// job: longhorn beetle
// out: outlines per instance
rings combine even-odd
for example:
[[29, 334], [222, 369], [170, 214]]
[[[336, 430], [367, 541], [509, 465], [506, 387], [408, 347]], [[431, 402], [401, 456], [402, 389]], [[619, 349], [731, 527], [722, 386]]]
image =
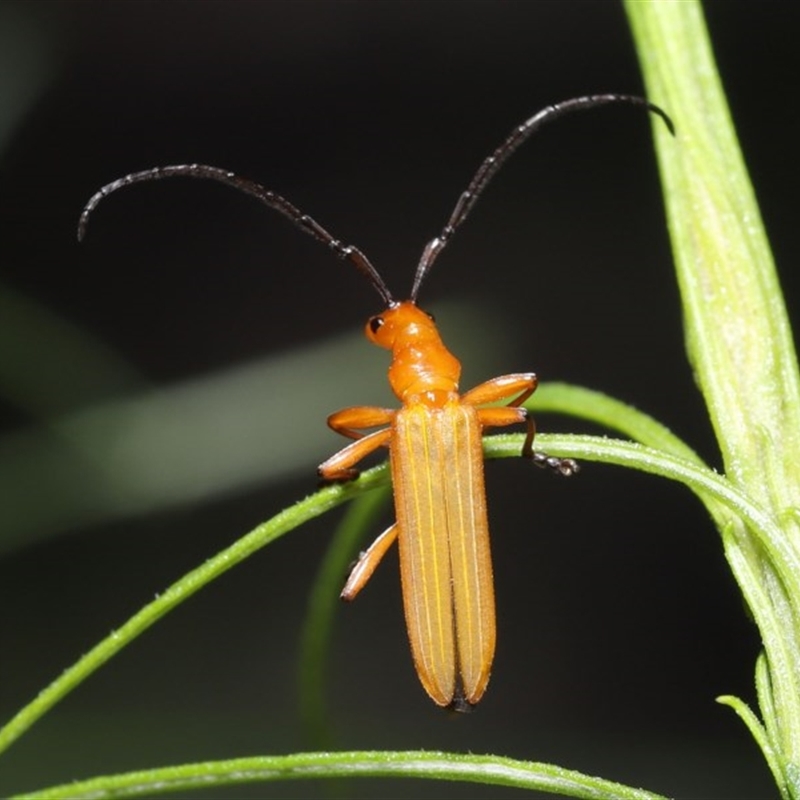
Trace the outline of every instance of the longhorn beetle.
[[399, 542], [401, 577], [406, 623], [415, 667], [422, 685], [436, 704], [464, 711], [477, 704], [486, 690], [495, 649], [495, 609], [483, 470], [482, 435], [488, 429], [521, 423], [528, 429], [521, 454], [565, 477], [579, 469], [572, 459], [551, 457], [533, 450], [534, 421], [522, 404], [536, 390], [537, 380], [535, 373], [516, 373], [495, 378], [459, 395], [460, 363], [444, 346], [432, 317], [417, 306], [419, 290], [430, 269], [500, 167], [539, 127], [568, 113], [618, 102], [642, 107], [660, 116], [674, 135], [673, 123], [662, 109], [644, 99], [629, 95], [606, 94], [575, 98], [546, 107], [518, 126], [482, 164], [461, 196], [441, 233], [427, 243], [419, 260], [408, 301], [397, 301], [369, 259], [354, 245], [346, 245], [280, 195], [256, 183], [219, 168], [197, 164], [170, 165], [129, 174], [102, 187], [87, 203], [78, 222], [78, 239], [83, 239], [90, 215], [102, 199], [118, 189], [142, 182], [172, 177], [207, 178], [238, 189], [280, 213], [362, 273], [381, 297], [386, 310], [368, 319], [364, 333], [371, 342], [393, 352], [388, 377], [392, 390], [403, 406], [399, 409], [360, 406], [337, 411], [326, 420], [334, 431], [355, 440], [320, 465], [317, 473], [326, 481], [355, 480], [359, 461], [382, 446], [389, 450], [397, 520], [358, 558], [340, 595], [345, 601], [356, 598], [395, 539]]

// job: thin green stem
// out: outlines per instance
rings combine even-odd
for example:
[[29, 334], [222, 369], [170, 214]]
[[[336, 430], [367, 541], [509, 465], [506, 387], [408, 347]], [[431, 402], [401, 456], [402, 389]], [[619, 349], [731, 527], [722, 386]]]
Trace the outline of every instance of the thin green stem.
[[662, 424], [649, 415], [632, 406], [601, 392], [581, 386], [560, 382], [542, 383], [525, 406], [536, 412], [553, 412], [592, 421], [611, 430], [615, 430], [638, 442], [703, 465], [702, 459], [683, 441]]
[[261, 548], [305, 522], [386, 481], [386, 467], [382, 466], [363, 473], [358, 481], [348, 484], [327, 487], [292, 506], [256, 528], [227, 548], [181, 578], [93, 648], [47, 687], [0, 730], [0, 753], [6, 749], [45, 713], [112, 657], [167, 613], [179, 605], [203, 587]]
[[363, 752], [315, 753], [245, 758], [219, 762], [198, 763], [105, 777], [50, 788], [37, 792], [17, 796], [11, 800], [86, 800], [126, 798], [183, 790], [195, 790], [266, 781], [354, 777], [417, 778], [487, 784], [512, 787], [594, 800], [665, 800], [659, 795], [551, 765], [499, 757], [411, 751], [407, 752]]
[[337, 527], [312, 587], [308, 602], [307, 616], [301, 633], [298, 681], [300, 715], [306, 739], [314, 748], [329, 749], [333, 746], [325, 697], [326, 677], [329, 671], [330, 651], [337, 606], [341, 604], [339, 597], [347, 572], [348, 565], [353, 562], [365, 533], [385, 506], [389, 495], [389, 487], [385, 486], [355, 500]]

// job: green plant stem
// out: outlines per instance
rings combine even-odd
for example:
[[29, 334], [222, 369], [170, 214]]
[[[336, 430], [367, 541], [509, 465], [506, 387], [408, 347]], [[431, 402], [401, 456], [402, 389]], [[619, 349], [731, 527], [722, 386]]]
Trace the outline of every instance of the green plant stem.
[[232, 545], [184, 576], [93, 648], [47, 687], [0, 730], [0, 754], [6, 749], [45, 713], [112, 657], [162, 617], [207, 584], [264, 546], [305, 522], [386, 481], [386, 467], [380, 466], [363, 473], [357, 482], [327, 487], [288, 508], [241, 538]]
[[329, 673], [330, 649], [337, 607], [342, 603], [339, 596], [344, 583], [348, 565], [352, 563], [367, 531], [387, 504], [390, 486], [386, 485], [355, 500], [337, 527], [314, 582], [309, 598], [306, 618], [301, 634], [298, 680], [300, 715], [305, 738], [312, 747], [329, 750], [333, 745], [325, 699], [326, 677]]
[[267, 756], [185, 765], [97, 778], [17, 796], [11, 800], [89, 800], [133, 797], [182, 790], [195, 790], [257, 782], [338, 777], [405, 777], [501, 785], [595, 800], [665, 800], [659, 795], [550, 765], [499, 757], [411, 751], [407, 752], [357, 752], [296, 754], [289, 756]]
[[662, 424], [647, 414], [602, 392], [576, 385], [559, 382], [549, 382], [541, 385], [525, 406], [535, 412], [553, 412], [591, 421], [611, 430], [615, 430], [635, 441], [672, 454], [704, 466], [704, 462], [689, 446]]
[[[772, 520], [768, 543], [745, 519], [714, 513], [727, 558], [760, 631], [766, 656], [757, 686], [764, 729], [756, 736], [784, 797], [800, 798], [800, 595], [797, 590], [800, 531], [797, 511], [800, 501], [800, 374], [787, 314], [764, 229], [718, 75], [700, 4], [694, 0], [679, 2], [626, 0], [626, 9], [635, 38], [649, 99], [663, 106], [674, 119], [678, 136], [673, 140], [654, 127], [668, 219], [684, 313], [687, 350], [717, 435], [728, 479]], [[754, 715], [743, 716], [739, 705], [737, 711], [753, 730]]]

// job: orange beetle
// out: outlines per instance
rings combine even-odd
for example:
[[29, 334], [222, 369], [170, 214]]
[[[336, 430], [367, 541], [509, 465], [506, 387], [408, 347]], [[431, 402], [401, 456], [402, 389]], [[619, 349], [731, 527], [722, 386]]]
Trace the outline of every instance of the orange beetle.
[[671, 121], [663, 110], [639, 97], [609, 94], [580, 97], [549, 106], [518, 126], [481, 165], [439, 236], [431, 240], [422, 253], [408, 301], [397, 302], [372, 264], [357, 247], [345, 245], [283, 197], [254, 182], [219, 168], [196, 164], [166, 166], [133, 173], [104, 186], [88, 201], [79, 220], [78, 237], [82, 240], [91, 213], [103, 198], [120, 188], [140, 182], [178, 176], [211, 179], [239, 189], [286, 216], [294, 224], [355, 265], [381, 296], [386, 309], [366, 322], [367, 339], [393, 353], [388, 382], [403, 406], [397, 410], [373, 407], [352, 407], [330, 415], [328, 425], [354, 441], [320, 465], [318, 474], [325, 480], [352, 480], [358, 476], [357, 463], [381, 446], [389, 449], [397, 520], [359, 557], [340, 596], [351, 601], [364, 586], [390, 546], [398, 539], [405, 616], [415, 667], [424, 688], [436, 704], [467, 711], [483, 697], [490, 675], [496, 640], [495, 608], [483, 470], [482, 435], [487, 429], [521, 423], [528, 427], [522, 455], [565, 476], [578, 471], [574, 460], [551, 457], [533, 450], [534, 423], [522, 404], [534, 391], [538, 382], [534, 373], [518, 373], [495, 378], [459, 395], [460, 362], [445, 348], [432, 317], [416, 306], [418, 291], [430, 268], [501, 165], [541, 124], [569, 112], [612, 103], [626, 103], [643, 107], [659, 115], [674, 133]]
[[[352, 478], [352, 465], [381, 444], [389, 447], [397, 521], [372, 544], [355, 565], [341, 595], [345, 600], [353, 599], [369, 578], [393, 540], [399, 539], [402, 586], [407, 627], [416, 670], [425, 689], [438, 705], [465, 708], [478, 702], [486, 689], [495, 648], [495, 608], [483, 468], [482, 435], [487, 428], [522, 423], [529, 425], [524, 454], [532, 458], [533, 422], [526, 409], [518, 407], [537, 387], [534, 373], [506, 375], [481, 384], [461, 396], [457, 391], [461, 365], [446, 349], [431, 318], [411, 301], [391, 305], [384, 313], [369, 320], [366, 330], [369, 340], [392, 351], [389, 381], [403, 408], [398, 410], [364, 407], [344, 409], [327, 420], [332, 429], [349, 436], [358, 437], [358, 427], [389, 426], [359, 439], [323, 463], [318, 470], [324, 479]], [[571, 459], [552, 459], [537, 453], [564, 474], [571, 474], [578, 468]], [[510, 401], [507, 406], [480, 408], [486, 403]]]

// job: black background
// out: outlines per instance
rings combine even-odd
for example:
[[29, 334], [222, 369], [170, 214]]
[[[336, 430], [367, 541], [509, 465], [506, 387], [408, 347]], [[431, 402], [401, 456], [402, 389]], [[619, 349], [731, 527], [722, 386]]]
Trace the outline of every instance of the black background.
[[[82, 204], [100, 185], [126, 172], [161, 164], [197, 161], [226, 167], [275, 188], [370, 256], [398, 296], [406, 292], [422, 245], [438, 232], [476, 166], [514, 125], [548, 103], [591, 92], [642, 92], [624, 13], [612, 2], [4, 2], [6, 72], [28, 68], [42, 80], [9, 134], [0, 166], [0, 266], [3, 283], [103, 341], [154, 385], [164, 387], [359, 329], [380, 302], [361, 277], [277, 217], [229, 191], [184, 180], [138, 188], [107, 201], [96, 215], [86, 244], [77, 246], [73, 229]], [[354, 605], [339, 610], [328, 684], [337, 749], [457, 749], [551, 762], [680, 797], [770, 797], [768, 772], [742, 724], [713, 697], [730, 692], [751, 700], [758, 643], [703, 507], [680, 486], [611, 467], [588, 464], [578, 479], [563, 482], [512, 459], [487, 466], [499, 615], [499, 649], [488, 693], [475, 715], [452, 719], [429, 703], [414, 677], [402, 622], [395, 554]], [[630, 109], [606, 109], [564, 120], [531, 141], [506, 167], [432, 272], [420, 298], [465, 366], [465, 386], [504, 372], [534, 368], [543, 380], [566, 380], [605, 391], [656, 416], [719, 468], [718, 456], [686, 358], [647, 118]], [[313, 576], [335, 524], [336, 513], [288, 536], [213, 584], [161, 622], [60, 705], [6, 755], [0, 794], [118, 770], [305, 748], [294, 697], [298, 633]], [[292, 415], [292, 396], [269, 426], [320, 434], [318, 453], [285, 479], [93, 524], [71, 521], [27, 543], [7, 524], [0, 567], [0, 709], [5, 720], [87, 649], [174, 580], [315, 486], [314, 467], [341, 443], [324, 432], [324, 416], [339, 405], [314, 373], [304, 389], [320, 403], [314, 418]], [[706, 6], [718, 60], [792, 312], [797, 308], [796, 226], [796, 7], [792, 4], [724, 1]], [[382, 781], [349, 785], [353, 796], [498, 797], [503, 791], [488, 787]], [[368, 368], [375, 396], [349, 395], [346, 404], [381, 402], [386, 360], [363, 343], [365, 357], [336, 378], [341, 388]], [[447, 328], [456, 302], [496, 350], [470, 353]], [[230, 796], [318, 796], [325, 787], [302, 783], [235, 789]], [[7, 436], [41, 423], [12, 400], [2, 403]], [[52, 384], [52, 414], [70, 412], [67, 385]], [[577, 422], [541, 417], [539, 430], [586, 430]], [[47, 505], [53, 486], [45, 481], [30, 503]]]

